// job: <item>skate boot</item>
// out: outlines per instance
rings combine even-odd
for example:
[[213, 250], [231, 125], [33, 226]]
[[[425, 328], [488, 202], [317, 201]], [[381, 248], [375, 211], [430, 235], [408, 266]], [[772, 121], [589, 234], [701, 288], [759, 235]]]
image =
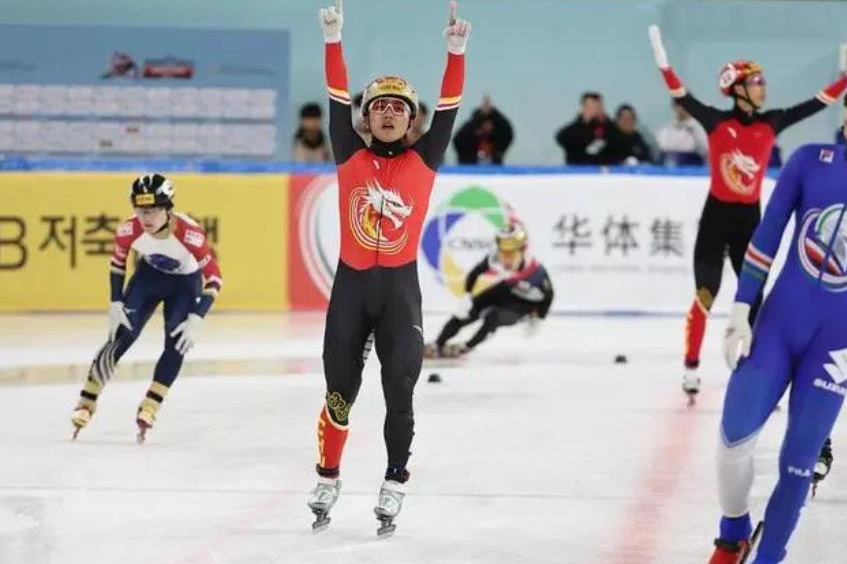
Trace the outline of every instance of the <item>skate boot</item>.
[[80, 393], [79, 399], [71, 417], [71, 421], [74, 427], [74, 431], [72, 439], [76, 439], [80, 431], [89, 423], [95, 412], [97, 399], [102, 390], [103, 385], [88, 377]]
[[453, 359], [461, 357], [468, 353], [470, 349], [466, 344], [462, 343], [456, 343], [445, 345], [442, 351], [442, 356]]
[[700, 391], [701, 381], [696, 368], [686, 368], [683, 375], [682, 389], [686, 394], [688, 398], [688, 406], [691, 407], [696, 404], [696, 398]]
[[[756, 546], [763, 530], [763, 523], [760, 521], [749, 538], [739, 541], [729, 541], [719, 538], [714, 541], [715, 549], [709, 561], [709, 564], [742, 564], [746, 563]], [[722, 531], [727, 530], [731, 530], [731, 528], [724, 529], [724, 524], [728, 521], [735, 521], [735, 527], [739, 526], [746, 527], [746, 531], [750, 532], [749, 517], [745, 517], [738, 519], [729, 519], [725, 518], [722, 522]], [[740, 524], [744, 522], [745, 520], [747, 524]]]
[[71, 416], [71, 421], [74, 427], [72, 438], [74, 441], [78, 436], [79, 432], [90, 422], [95, 410], [95, 404], [91, 402], [80, 401]]
[[436, 343], [429, 343], [424, 345], [424, 359], [433, 359], [441, 357], [441, 352], [438, 347]]
[[330, 523], [329, 512], [336, 502], [339, 496], [341, 487], [341, 480], [337, 478], [319, 477], [316, 487], [311, 490], [307, 504], [312, 511], [316, 518], [312, 526], [313, 531], [319, 531], [325, 529]]
[[136, 418], [136, 422], [138, 429], [137, 440], [138, 444], [144, 444], [148, 430], [152, 428], [155, 422], [157, 414], [165, 397], [169, 391], [169, 387], [155, 381], [153, 381], [139, 406]]
[[401, 510], [404, 497], [405, 497], [405, 484], [391, 480], [385, 480], [382, 485], [379, 492], [377, 505], [374, 508], [374, 513], [381, 524], [377, 531], [378, 537], [384, 537], [390, 535], [395, 531], [396, 527], [393, 522]]
[[827, 438], [820, 453], [814, 468], [812, 487], [812, 497], [815, 497], [818, 485], [822, 481], [827, 477], [831, 469], [834, 459], [832, 448], [831, 438]]
[[143, 405], [139, 407], [136, 418], [136, 423], [138, 428], [137, 437], [136, 437], [138, 444], [143, 444], [146, 438], [147, 431], [153, 427], [156, 417], [154, 411]]
[[745, 561], [750, 551], [750, 545], [748, 541], [734, 542], [728, 542], [720, 539], [715, 539], [715, 549], [709, 561], [709, 564], [739, 564]]

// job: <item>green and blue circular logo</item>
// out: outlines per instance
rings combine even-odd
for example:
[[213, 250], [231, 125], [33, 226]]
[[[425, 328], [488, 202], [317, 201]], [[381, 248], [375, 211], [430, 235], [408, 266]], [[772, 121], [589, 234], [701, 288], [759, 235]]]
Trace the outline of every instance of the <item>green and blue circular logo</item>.
[[436, 272], [440, 281], [455, 295], [463, 295], [466, 273], [481, 260], [483, 254], [493, 249], [495, 233], [517, 219], [511, 207], [491, 191], [479, 186], [470, 186], [454, 194], [430, 214], [430, 218], [424, 228], [421, 243], [421, 249], [427, 262]]

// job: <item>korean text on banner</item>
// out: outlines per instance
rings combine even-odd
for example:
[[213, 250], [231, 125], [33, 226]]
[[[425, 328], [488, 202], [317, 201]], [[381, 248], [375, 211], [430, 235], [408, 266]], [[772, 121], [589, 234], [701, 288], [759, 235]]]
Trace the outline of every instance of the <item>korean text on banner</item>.
[[[120, 222], [132, 215], [128, 194], [134, 174], [128, 173], [2, 173], [0, 182], [0, 311], [101, 310], [107, 306], [109, 262], [115, 229]], [[169, 174], [176, 188], [175, 209], [188, 214], [203, 226], [223, 270], [224, 286], [216, 309], [287, 309], [287, 249], [285, 245], [287, 214], [285, 200], [288, 178], [283, 175], [215, 175]]]

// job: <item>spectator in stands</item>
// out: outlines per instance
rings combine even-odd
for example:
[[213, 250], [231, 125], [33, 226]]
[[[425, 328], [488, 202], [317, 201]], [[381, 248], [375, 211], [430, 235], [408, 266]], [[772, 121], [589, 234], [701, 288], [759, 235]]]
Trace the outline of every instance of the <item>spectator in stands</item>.
[[294, 137], [293, 156], [295, 162], [304, 162], [315, 163], [328, 162], [332, 159], [328, 140], [322, 129], [322, 113], [321, 106], [316, 103], [308, 103], [300, 108], [300, 123]]
[[609, 146], [609, 136], [616, 127], [605, 113], [602, 95], [596, 92], [586, 92], [581, 97], [581, 110], [576, 119], [559, 130], [555, 138], [560, 147], [565, 151], [565, 162], [570, 165], [607, 165], [615, 163], [615, 156]]
[[459, 164], [503, 164], [504, 156], [513, 139], [513, 129], [509, 120], [494, 107], [489, 96], [484, 96], [481, 106], [474, 111], [470, 119], [464, 123], [454, 137], [453, 142]]
[[429, 119], [429, 113], [428, 108], [425, 103], [419, 101], [419, 109], [416, 117], [407, 133], [406, 142], [408, 145], [412, 145], [420, 139], [426, 131]]
[[615, 156], [615, 163], [629, 166], [653, 162], [652, 150], [637, 128], [637, 116], [633, 107], [628, 104], [621, 104], [615, 112], [615, 128], [611, 130], [609, 138], [610, 150]]
[[708, 141], [706, 133], [702, 126], [688, 114], [675, 98], [671, 104], [674, 115], [673, 121], [662, 127], [657, 134], [657, 139], [660, 151], [660, 161], [666, 166], [689, 166], [704, 165], [708, 155]]

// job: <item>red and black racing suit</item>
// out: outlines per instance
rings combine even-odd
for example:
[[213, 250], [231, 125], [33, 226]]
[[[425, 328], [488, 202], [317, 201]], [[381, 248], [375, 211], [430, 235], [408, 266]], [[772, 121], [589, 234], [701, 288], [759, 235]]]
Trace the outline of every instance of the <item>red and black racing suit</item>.
[[[736, 105], [732, 110], [721, 110], [704, 104], [688, 93], [671, 68], [661, 71], [671, 94], [689, 114], [703, 126], [708, 134], [710, 174], [710, 189], [700, 220], [694, 251], [694, 266], [696, 294], [687, 317], [685, 332], [685, 367], [697, 368], [708, 314], [720, 286], [724, 260], [727, 251], [736, 276], [740, 273], [745, 251], [760, 220], [761, 187], [776, 137], [784, 129], [820, 111], [837, 100], [847, 87], [847, 78], [843, 77], [823, 89], [814, 97], [789, 108], [747, 114]], [[761, 296], [752, 309], [750, 319], [754, 320]]]
[[361, 386], [364, 346], [373, 331], [382, 373], [382, 384], [386, 406], [384, 433], [388, 457], [386, 479], [402, 482], [408, 478], [406, 467], [413, 435], [413, 391], [421, 370], [423, 351], [421, 296], [416, 263], [421, 233], [436, 173], [449, 144], [464, 82], [464, 55], [449, 54], [439, 101], [428, 132], [408, 149], [402, 140], [386, 144], [374, 138], [369, 148], [353, 128], [350, 97], [341, 43], [326, 43], [326, 73], [330, 102], [330, 137], [337, 167], [341, 241], [341, 250], [326, 317], [323, 358], [327, 392], [318, 427], [320, 458], [317, 469], [320, 476], [337, 477], [347, 429], [349, 411]]

